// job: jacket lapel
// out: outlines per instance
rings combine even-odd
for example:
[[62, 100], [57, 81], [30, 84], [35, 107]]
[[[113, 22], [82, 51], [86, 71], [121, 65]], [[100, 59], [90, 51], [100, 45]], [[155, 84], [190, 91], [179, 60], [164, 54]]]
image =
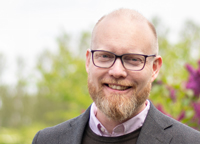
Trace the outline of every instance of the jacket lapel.
[[165, 118], [167, 117], [160, 112], [151, 104], [148, 114], [144, 123], [140, 134], [138, 139], [137, 144], [147, 144], [145, 143], [154, 144], [169, 144], [172, 138], [172, 135], [166, 131], [169, 128], [173, 125], [172, 121], [169, 120], [171, 119]]
[[77, 117], [71, 120], [70, 120], [69, 124], [70, 126], [65, 133], [62, 134], [64, 135], [60, 135], [59, 140], [59, 144], [81, 144], [82, 136], [84, 132], [85, 127], [89, 119], [90, 111], [90, 106], [84, 113]]

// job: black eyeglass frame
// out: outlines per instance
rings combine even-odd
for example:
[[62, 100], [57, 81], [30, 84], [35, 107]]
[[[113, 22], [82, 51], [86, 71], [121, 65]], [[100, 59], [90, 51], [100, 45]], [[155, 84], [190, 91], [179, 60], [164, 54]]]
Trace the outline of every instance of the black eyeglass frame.
[[[143, 67], [144, 68], [146, 63], [146, 59], [149, 57], [156, 57], [156, 54], [150, 55], [137, 54], [133, 53], [126, 53], [122, 55], [117, 55], [114, 53], [109, 51], [101, 50], [93, 50], [89, 49], [89, 50], [92, 54], [92, 59], [93, 63], [96, 67], [103, 68], [108, 68], [112, 67], [115, 63], [117, 58], [120, 58], [122, 64], [125, 69], [127, 69], [124, 65], [122, 58], [124, 55], [128, 55], [132, 54], [137, 55], [144, 56], [145, 60], [144, 58], [144, 64], [142, 68], [141, 69], [137, 70], [133, 70], [129, 69], [127, 70], [134, 71], [139, 71], [143, 70]], [[114, 60], [112, 65], [109, 67], [101, 67], [96, 65], [94, 61], [94, 57], [93, 56], [94, 52], [96, 52], [97, 51], [107, 52], [113, 54], [115, 56], [115, 60]]]

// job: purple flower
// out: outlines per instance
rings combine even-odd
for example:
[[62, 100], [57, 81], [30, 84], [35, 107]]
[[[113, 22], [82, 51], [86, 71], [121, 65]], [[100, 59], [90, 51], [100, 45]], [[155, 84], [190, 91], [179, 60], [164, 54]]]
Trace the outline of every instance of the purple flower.
[[157, 83], [158, 85], [162, 85], [164, 83], [160, 80], [158, 80]]
[[193, 107], [194, 107], [195, 114], [194, 118], [197, 119], [199, 124], [200, 124], [200, 102], [198, 103], [193, 103]]
[[176, 93], [175, 88], [174, 90], [171, 86], [169, 89], [170, 94], [170, 98], [171, 98], [173, 102], [176, 102]]
[[164, 111], [162, 105], [160, 104], [159, 103], [156, 107], [159, 111], [166, 115], [170, 117], [172, 117], [172, 116]]
[[177, 99], [176, 94], [176, 90], [172, 87], [168, 85], [166, 85], [166, 87], [169, 91], [170, 97], [174, 103], [175, 101], [176, 103], [176, 97]]
[[191, 65], [187, 64], [186, 63], [186, 68], [190, 74], [188, 82], [186, 84], [186, 88], [188, 89], [192, 89], [195, 95], [195, 96], [200, 97], [200, 60], [198, 61], [199, 67], [196, 71]]
[[185, 111], [182, 111], [180, 115], [178, 116], [177, 120], [180, 121], [184, 118], [185, 118]]

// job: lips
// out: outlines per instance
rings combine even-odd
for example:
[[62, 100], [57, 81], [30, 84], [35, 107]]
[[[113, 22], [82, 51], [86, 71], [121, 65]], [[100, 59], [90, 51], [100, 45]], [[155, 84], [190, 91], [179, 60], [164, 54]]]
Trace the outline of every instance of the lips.
[[121, 91], [126, 90], [130, 88], [130, 86], [124, 86], [111, 84], [107, 84], [108, 87], [115, 90], [120, 90]]

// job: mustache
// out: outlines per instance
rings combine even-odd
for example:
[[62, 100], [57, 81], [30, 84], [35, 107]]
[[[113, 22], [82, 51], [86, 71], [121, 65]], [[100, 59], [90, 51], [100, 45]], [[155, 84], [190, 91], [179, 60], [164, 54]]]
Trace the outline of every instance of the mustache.
[[102, 79], [101, 82], [103, 84], [114, 84], [123, 86], [136, 87], [137, 85], [137, 84], [131, 81], [126, 80], [114, 79], [106, 78], [108, 79]]

